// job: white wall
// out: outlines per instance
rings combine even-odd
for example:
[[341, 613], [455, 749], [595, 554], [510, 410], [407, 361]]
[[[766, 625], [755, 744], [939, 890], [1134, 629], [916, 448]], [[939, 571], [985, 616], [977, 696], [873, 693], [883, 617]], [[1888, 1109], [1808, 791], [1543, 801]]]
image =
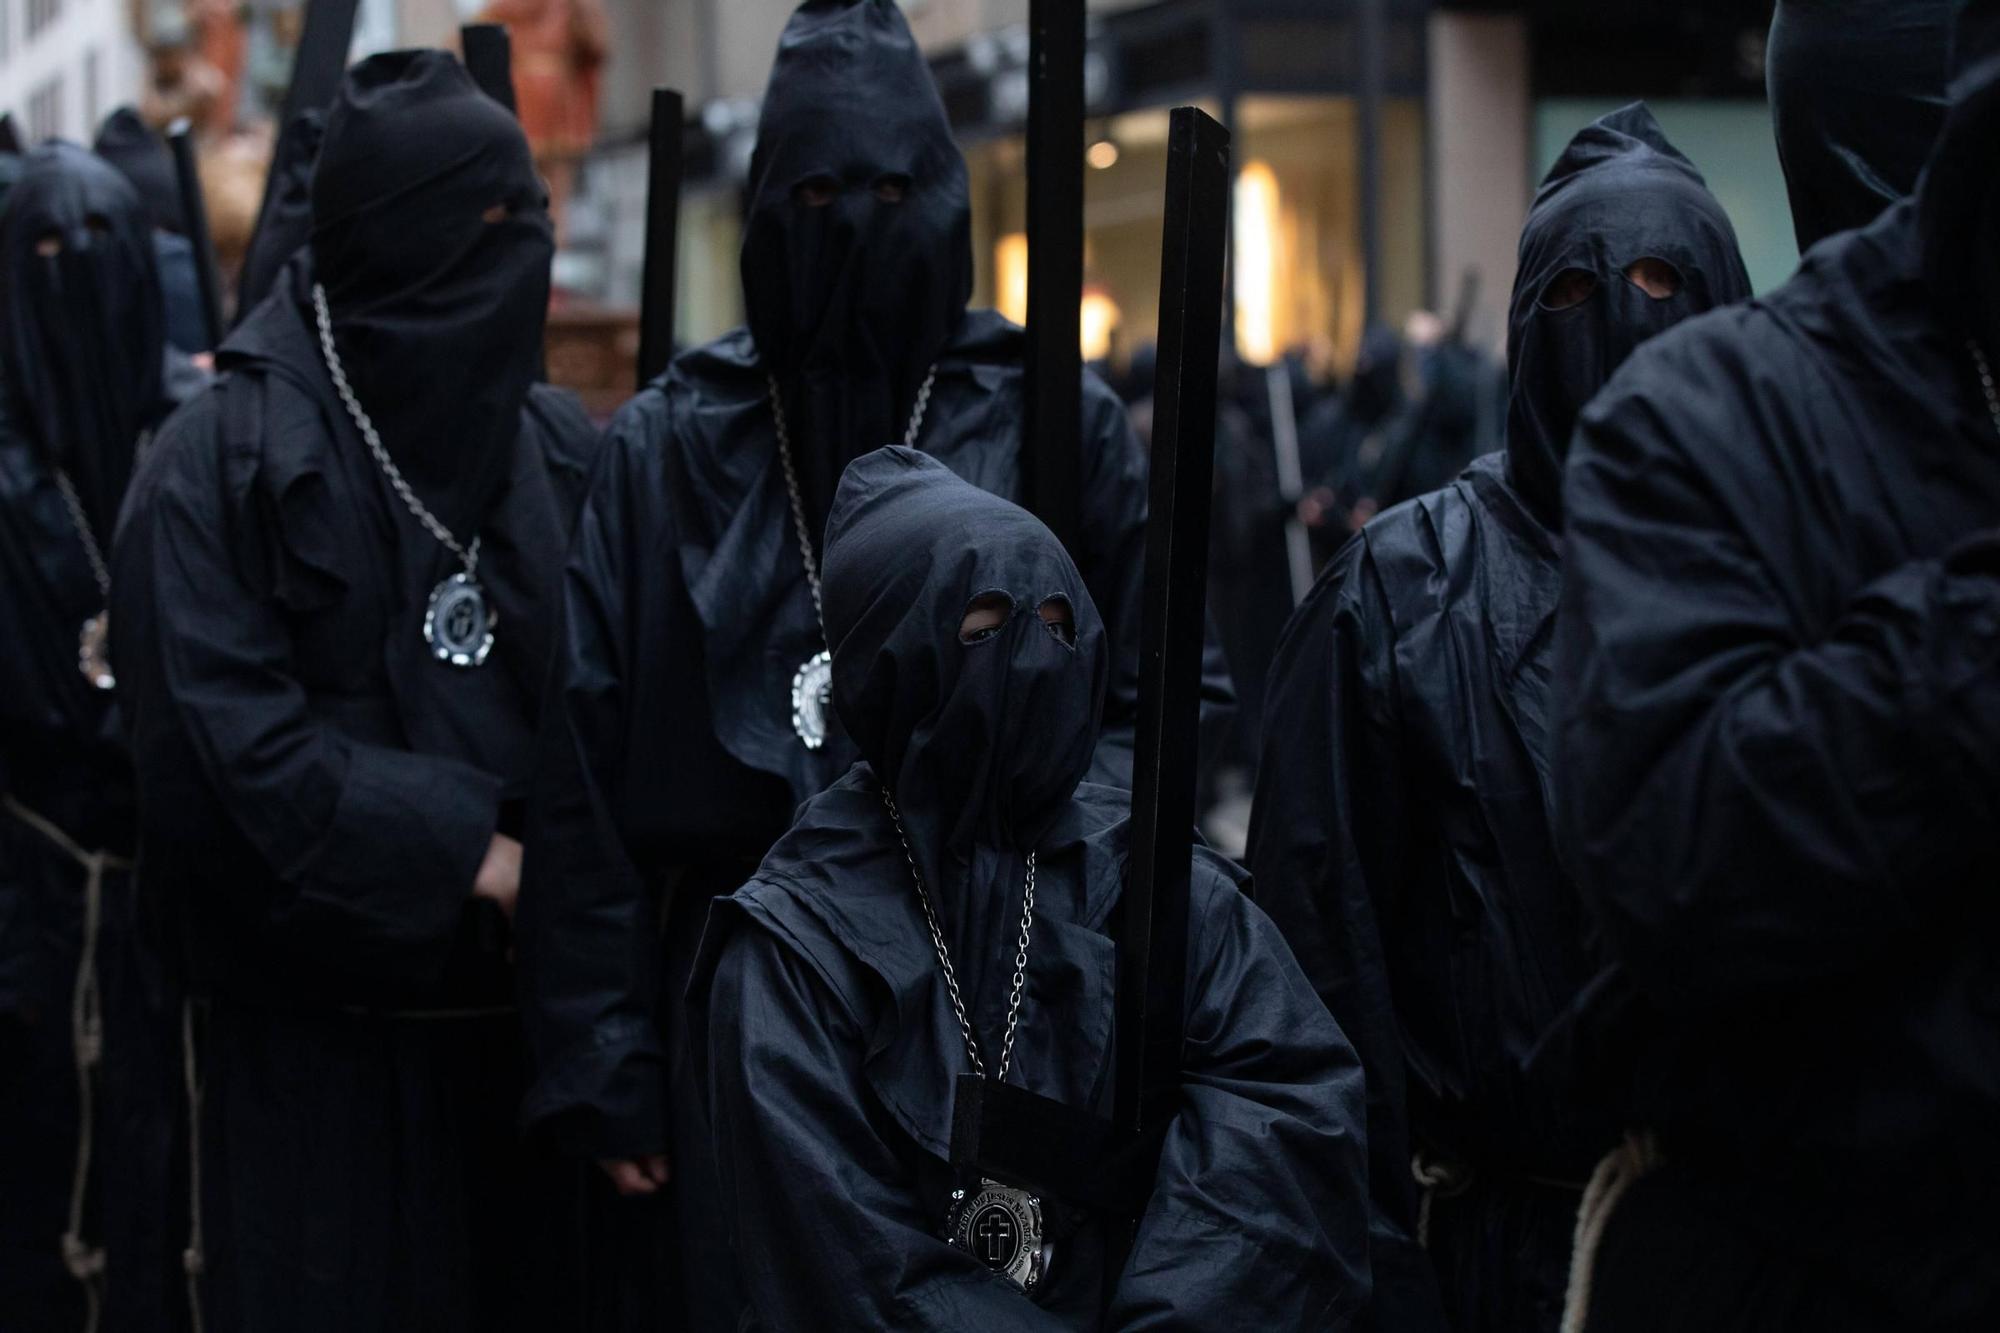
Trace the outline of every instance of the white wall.
[[[143, 61], [128, 28], [125, 0], [59, 0], [59, 14], [30, 39], [27, 28], [31, 0], [0, 0], [0, 111], [11, 112], [24, 139], [31, 140], [50, 133], [87, 144], [103, 116], [122, 102], [137, 100]], [[30, 116], [31, 104], [53, 110], [53, 124], [38, 123]], [[54, 86], [58, 91], [52, 101], [35, 103], [36, 95]], [[94, 83], [89, 71], [94, 59]]]

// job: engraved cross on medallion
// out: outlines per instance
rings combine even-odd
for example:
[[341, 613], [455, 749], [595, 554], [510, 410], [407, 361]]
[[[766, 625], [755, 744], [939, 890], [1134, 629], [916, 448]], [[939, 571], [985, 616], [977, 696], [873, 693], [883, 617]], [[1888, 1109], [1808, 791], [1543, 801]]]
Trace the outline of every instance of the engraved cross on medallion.
[[1011, 1262], [1019, 1245], [1013, 1218], [1004, 1208], [989, 1208], [976, 1222], [974, 1233], [982, 1259], [990, 1266], [1003, 1267]]

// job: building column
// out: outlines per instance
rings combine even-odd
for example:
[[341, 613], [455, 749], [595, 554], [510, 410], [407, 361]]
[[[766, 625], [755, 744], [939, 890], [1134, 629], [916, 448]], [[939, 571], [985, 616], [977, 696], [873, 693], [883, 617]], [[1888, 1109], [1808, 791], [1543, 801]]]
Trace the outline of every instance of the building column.
[[1532, 196], [1532, 116], [1528, 26], [1525, 16], [1436, 12], [1429, 19], [1430, 74], [1428, 95], [1433, 253], [1432, 286], [1439, 313], [1449, 319], [1465, 273], [1477, 273], [1480, 294], [1467, 329], [1468, 339], [1500, 356], [1504, 353], [1508, 304], [1515, 271], [1518, 239]]

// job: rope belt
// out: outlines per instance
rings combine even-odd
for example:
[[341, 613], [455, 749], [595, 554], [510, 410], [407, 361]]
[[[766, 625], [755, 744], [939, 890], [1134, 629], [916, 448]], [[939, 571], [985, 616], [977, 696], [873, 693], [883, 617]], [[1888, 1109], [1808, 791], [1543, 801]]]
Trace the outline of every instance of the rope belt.
[[182, 1257], [187, 1293], [191, 1333], [205, 1333], [200, 1284], [205, 1270], [205, 1249], [202, 1206], [201, 1127], [202, 1086], [199, 1075], [193, 999], [186, 999], [182, 1006], [181, 1036], [183, 1075], [188, 1114], [189, 1215], [188, 1243]]
[[83, 1215], [88, 1196], [94, 1139], [96, 1079], [103, 1055], [102, 997], [96, 959], [102, 920], [103, 879], [108, 871], [130, 872], [132, 861], [104, 851], [85, 849], [56, 824], [9, 796], [0, 799], [0, 807], [82, 868], [85, 874], [84, 917], [80, 954], [71, 996], [71, 1035], [78, 1096], [77, 1146], [69, 1199], [66, 1229], [60, 1241], [66, 1271], [83, 1287], [86, 1301], [85, 1333], [96, 1333], [101, 1318], [106, 1257], [103, 1248], [89, 1244], [83, 1236]]
[[[1420, 1247], [1428, 1251], [1434, 1201], [1441, 1199], [1453, 1199], [1468, 1193], [1482, 1178], [1481, 1173], [1472, 1164], [1419, 1151], [1412, 1158], [1411, 1175], [1421, 1191], [1417, 1219], [1417, 1239]], [[1489, 1186], [1527, 1186], [1563, 1193], [1582, 1195], [1587, 1187], [1583, 1181], [1525, 1172], [1487, 1171], [1482, 1177]]]
[[1590, 1306], [1594, 1268], [1601, 1240], [1618, 1203], [1631, 1186], [1659, 1167], [1662, 1158], [1652, 1133], [1628, 1133], [1626, 1141], [1607, 1154], [1595, 1167], [1578, 1210], [1560, 1333], [1584, 1333]]

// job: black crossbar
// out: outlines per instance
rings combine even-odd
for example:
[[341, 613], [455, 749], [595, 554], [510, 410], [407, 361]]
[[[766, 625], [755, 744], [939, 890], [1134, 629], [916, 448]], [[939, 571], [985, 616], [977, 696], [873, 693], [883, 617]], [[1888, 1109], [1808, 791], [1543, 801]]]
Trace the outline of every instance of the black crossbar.
[[1029, 106], [1027, 132], [1027, 214], [1028, 258], [1027, 355], [1024, 422], [1027, 433], [1021, 455], [1030, 507], [1073, 553], [1081, 525], [1081, 390], [1080, 315], [1083, 275], [1083, 162], [1085, 7], [1079, 0], [1030, 0]]
[[184, 116], [171, 124], [166, 136], [173, 159], [186, 227], [186, 235], [192, 249], [208, 347], [211, 351], [221, 344], [225, 331], [219, 269], [199, 174], [191, 124]]
[[480, 90], [518, 116], [518, 108], [511, 68], [511, 44], [506, 26], [496, 23], [475, 23], [462, 26], [460, 30], [463, 63]]
[[673, 355], [679, 210], [684, 164], [685, 101], [680, 91], [657, 87], [652, 94], [647, 187], [646, 235], [643, 266], [637, 387], [642, 389], [666, 370]]
[[1197, 737], [1205, 631], [1205, 605], [1229, 193], [1229, 136], [1223, 127], [1194, 107], [1171, 113], [1158, 350], [1130, 851], [1118, 944], [1116, 1122], [1140, 1132], [1177, 1093], [1182, 1053], [1189, 894], [1198, 762]]
[[954, 1166], [1127, 1221], [1139, 1217], [1150, 1194], [1162, 1136], [1177, 1107], [1180, 1083], [1202, 651], [1205, 639], [1205, 586], [1229, 180], [1227, 133], [1193, 107], [1174, 110], [1170, 129], [1159, 371], [1148, 527], [1138, 740], [1130, 858], [1118, 925], [1114, 1116], [1110, 1119], [970, 1074], [956, 1084], [951, 1158]]

